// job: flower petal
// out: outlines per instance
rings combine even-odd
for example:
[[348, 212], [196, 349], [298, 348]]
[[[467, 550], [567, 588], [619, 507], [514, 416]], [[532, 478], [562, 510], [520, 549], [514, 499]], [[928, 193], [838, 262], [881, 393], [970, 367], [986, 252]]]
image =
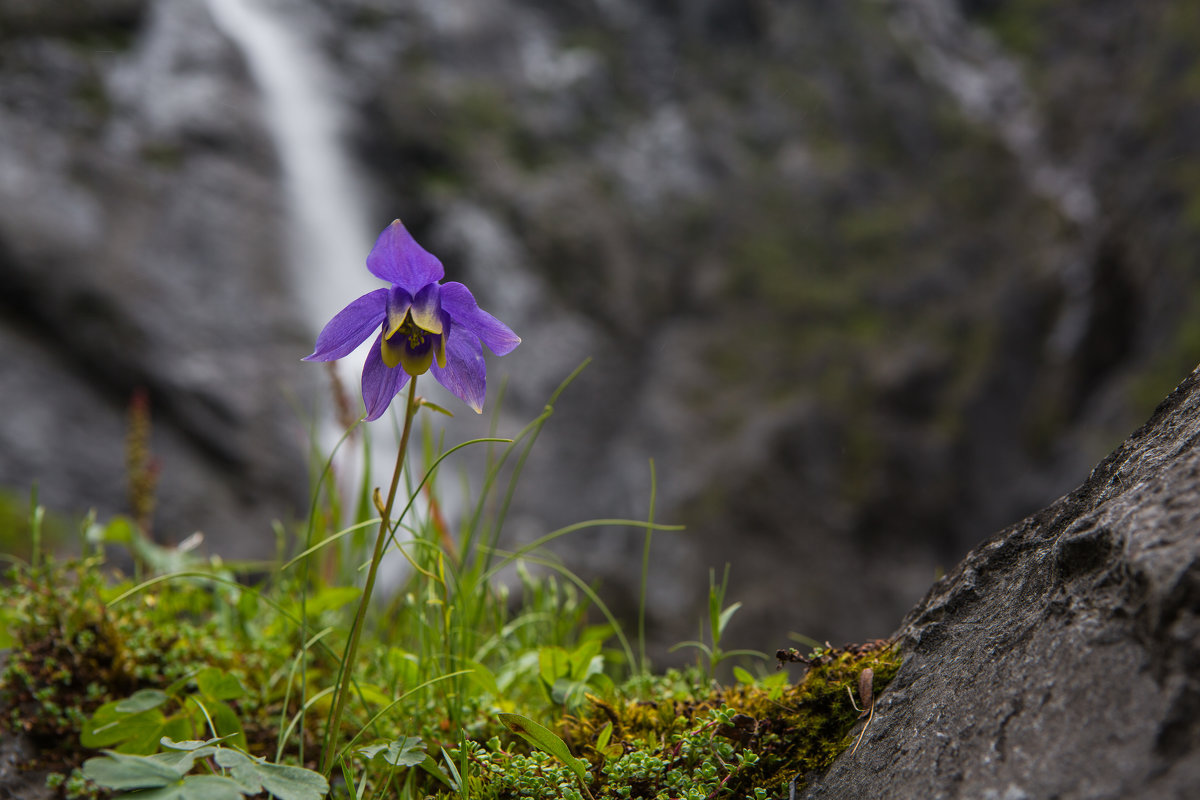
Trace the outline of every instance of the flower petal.
[[436, 380], [444, 387], [478, 413], [482, 413], [482, 409], [486, 394], [486, 368], [480, 343], [477, 337], [460, 326], [453, 326], [446, 342], [447, 362], [446, 366], [442, 367], [436, 363], [432, 365], [432, 372]]
[[442, 309], [448, 313], [455, 324], [464, 327], [477, 336], [479, 340], [497, 355], [504, 355], [510, 352], [522, 341], [509, 327], [488, 313], [479, 308], [473, 296], [464, 284], [453, 282], [449, 282], [441, 285], [440, 290]]
[[410, 293], [398, 286], [393, 285], [388, 293], [386, 303], [386, 310], [387, 324], [384, 337], [391, 337], [401, 327], [412, 305], [412, 298]]
[[430, 283], [424, 287], [414, 296], [411, 307], [411, 314], [414, 323], [424, 330], [438, 335], [443, 332], [441, 315], [440, 288], [437, 283]]
[[381, 333], [372, 345], [366, 359], [362, 375], [362, 394], [367, 413], [366, 420], [371, 421], [379, 418], [385, 412], [391, 401], [407, 382], [410, 376], [399, 368], [388, 368], [383, 362], [381, 352]]
[[301, 360], [307, 361], [330, 361], [342, 358], [358, 347], [385, 318], [388, 289], [378, 289], [360, 297], [336, 314], [318, 335], [314, 352]]
[[440, 261], [417, 243], [399, 220], [395, 220], [381, 233], [367, 259], [367, 266], [370, 272], [380, 278], [403, 288], [412, 296], [426, 285], [440, 281], [444, 276], [444, 269]]

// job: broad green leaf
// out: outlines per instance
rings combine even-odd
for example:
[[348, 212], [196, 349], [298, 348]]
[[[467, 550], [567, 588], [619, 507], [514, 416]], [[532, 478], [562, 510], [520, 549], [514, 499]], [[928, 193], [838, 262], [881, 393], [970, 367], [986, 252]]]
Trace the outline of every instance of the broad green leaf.
[[570, 677], [578, 681], [585, 681], [592, 675], [603, 670], [603, 658], [599, 654], [603, 643], [597, 640], [591, 640], [583, 643], [571, 653], [570, 660], [571, 664]]
[[181, 781], [161, 787], [142, 791], [133, 796], [138, 800], [241, 800], [246, 794], [236, 782], [226, 777], [214, 775], [189, 775]]
[[518, 714], [501, 713], [496, 715], [506, 727], [539, 749], [556, 758], [575, 773], [583, 784], [587, 785], [589, 778], [587, 762], [572, 756], [566, 743], [556, 734], [533, 720]]
[[358, 689], [364, 700], [368, 703], [380, 706], [385, 706], [392, 703], [393, 698], [387, 694], [376, 685], [365, 683], [359, 683]]
[[756, 683], [754, 676], [745, 669], [739, 666], [735, 666], [732, 671], [734, 676], [741, 684], [752, 685]]
[[145, 756], [133, 756], [111, 751], [105, 751], [106, 756], [87, 759], [83, 765], [83, 773], [90, 780], [108, 789], [119, 790], [160, 787], [177, 781], [191, 769], [192, 765], [190, 759], [181, 772], [178, 765], [169, 765]]
[[464, 660], [462, 666], [473, 671], [468, 676], [478, 687], [495, 698], [499, 698], [501, 694], [497, 680], [493, 672], [481, 663], [471, 660]]
[[358, 748], [358, 751], [371, 760], [380, 755], [384, 761], [393, 766], [414, 766], [422, 763], [427, 756], [424, 742], [418, 737], [402, 737], [387, 744], [374, 745]]
[[196, 735], [196, 729], [187, 713], [177, 713], [167, 718], [160, 732], [160, 744], [164, 739], [190, 742], [190, 737]]
[[308, 599], [306, 606], [308, 615], [316, 615], [328, 611], [335, 610], [361, 597], [361, 588], [351, 586], [324, 588]]
[[155, 689], [144, 689], [136, 692], [129, 697], [116, 703], [115, 710], [123, 714], [133, 714], [158, 707], [166, 703], [169, 698], [165, 692]]
[[564, 648], [554, 646], [538, 648], [539, 675], [547, 687], [551, 687], [559, 678], [571, 676], [571, 657]]
[[216, 734], [223, 739], [228, 739], [232, 745], [242, 748], [247, 746], [244, 731], [238, 715], [228, 704], [216, 700], [207, 706], [216, 729]]
[[86, 748], [102, 748], [116, 745], [121, 752], [148, 754], [157, 750], [158, 741], [164, 727], [165, 719], [156, 707], [135, 713], [124, 713], [117, 709], [125, 700], [105, 703], [83, 724], [79, 741]]
[[214, 755], [218, 765], [229, 770], [233, 779], [252, 795], [263, 789], [280, 800], [322, 800], [329, 792], [328, 782], [322, 775], [304, 768], [271, 763], [259, 758], [248, 756], [235, 750], [221, 749]]
[[229, 700], [241, 698], [246, 694], [246, 690], [237, 677], [216, 667], [206, 667], [194, 677], [199, 690], [205, 697], [217, 700]]

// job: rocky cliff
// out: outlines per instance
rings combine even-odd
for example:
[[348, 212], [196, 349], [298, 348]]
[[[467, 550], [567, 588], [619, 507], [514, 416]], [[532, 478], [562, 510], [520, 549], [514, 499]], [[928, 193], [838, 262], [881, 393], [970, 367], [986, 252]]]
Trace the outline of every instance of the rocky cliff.
[[[1200, 22], [1189, 3], [755, 2], [736, 0], [629, 2], [278, 0], [277, 6], [330, 65], [377, 230], [397, 215], [526, 340], [493, 374], [511, 373], [504, 424], [537, 414], [554, 385], [587, 355], [596, 361], [565, 397], [530, 465], [509, 534], [521, 539], [585, 517], [644, 514], [651, 456], [661, 481], [658, 517], [688, 523], [687, 537], [657, 536], [653, 605], [666, 640], [694, 631], [709, 567], [733, 563], [732, 596], [744, 601], [732, 643], [760, 648], [789, 631], [838, 640], [884, 635], [942, 568], [988, 533], [1063, 493], [1196, 362], [1200, 164], [1194, 152]], [[0, 482], [22, 496], [34, 476], [53, 507], [121, 509], [123, 410], [136, 387], [150, 389], [163, 471], [158, 527], [169, 539], [201, 527], [219, 547], [270, 550], [269, 520], [303, 506], [304, 431], [279, 390], [313, 377], [294, 362], [311, 342], [287, 257], [286, 188], [246, 56], [217, 30], [202, 0], [72, 2], [79, 14], [26, 0], [0, 0], [0, 334], [6, 367], [0, 375]], [[569, 564], [605, 582], [608, 599], [628, 606], [640, 540], [609, 532], [564, 543]]]
[[201, 528], [229, 555], [264, 555], [272, 550], [271, 519], [303, 505], [307, 476], [300, 459], [303, 427], [288, 410], [281, 385], [301, 386], [297, 356], [308, 344], [308, 333], [298, 321], [280, 246], [281, 214], [274, 154], [260, 124], [258, 101], [237, 53], [217, 32], [201, 5], [122, 2], [84, 4], [87, 14], [61, 13], [58, 5], [5, 2], [0, 4], [0, 323], [4, 367], [0, 374], [0, 483], [26, 497], [32, 482], [40, 484], [40, 500], [53, 509], [110, 513], [126, 508], [125, 442], [127, 409], [134, 392], [146, 390], [155, 424], [154, 447], [160, 467], [159, 528], [169, 542]]
[[803, 796], [810, 798], [913, 797], [1046, 798], [1191, 798], [1200, 786], [1200, 476], [1200, 368], [1159, 406], [1151, 419], [1094, 469], [1084, 485], [978, 547], [909, 613], [898, 633], [906, 660], [878, 705], [858, 751], [844, 757]]

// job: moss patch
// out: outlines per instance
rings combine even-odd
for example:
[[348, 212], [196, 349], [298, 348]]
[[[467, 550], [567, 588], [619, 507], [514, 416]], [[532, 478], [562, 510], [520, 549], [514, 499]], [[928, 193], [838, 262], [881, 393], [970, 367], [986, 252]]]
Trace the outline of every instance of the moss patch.
[[[822, 772], [855, 740], [853, 732], [860, 715], [851, 697], [865, 668], [874, 671], [873, 692], [881, 692], [896, 674], [901, 660], [896, 644], [883, 640], [864, 644], [817, 651], [807, 660], [811, 666], [798, 684], [786, 685], [769, 680], [732, 687], [717, 687], [708, 696], [625, 701], [613, 705], [593, 697], [590, 709], [579, 717], [565, 719], [560, 731], [574, 751], [587, 757], [605, 781], [592, 793], [597, 797], [658, 797], [669, 788], [672, 772], [685, 771], [703, 776], [705, 763], [715, 769], [721, 797], [753, 797], [758, 789], [773, 797], [786, 794], [793, 779], [801, 787], [805, 776]], [[643, 767], [640, 774], [621, 768], [635, 762]]]

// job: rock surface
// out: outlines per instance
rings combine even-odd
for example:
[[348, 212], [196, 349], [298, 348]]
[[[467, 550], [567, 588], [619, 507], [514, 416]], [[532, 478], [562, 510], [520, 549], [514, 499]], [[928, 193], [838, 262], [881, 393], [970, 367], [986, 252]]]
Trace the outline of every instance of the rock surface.
[[266, 556], [274, 551], [271, 521], [303, 506], [308, 485], [303, 462], [304, 428], [289, 408], [282, 385], [301, 386], [300, 356], [311, 341], [297, 320], [277, 229], [283, 229], [275, 159], [260, 120], [258, 102], [237, 51], [219, 35], [201, 3], [90, 2], [91, 13], [72, 26], [52, 10], [58, 6], [0, 0], [0, 316], [4, 368], [0, 372], [0, 485], [27, 499], [31, 482], [39, 483], [41, 503], [62, 513], [96, 508], [103, 517], [127, 509], [124, 444], [128, 403], [138, 389], [148, 392], [154, 423], [153, 449], [161, 467], [157, 517], [163, 541], [176, 541], [201, 528], [227, 557]]
[[1095, 468], [1084, 485], [977, 548], [908, 615], [899, 632], [906, 661], [880, 701], [858, 753], [844, 756], [803, 796], [811, 798], [919, 797], [924, 798], [1194, 798], [1200, 790], [1200, 372], [1199, 368], [1160, 405], [1151, 420]]
[[[655, 537], [651, 629], [666, 644], [695, 635], [710, 568], [733, 563], [730, 597], [744, 602], [725, 644], [758, 648], [791, 631], [840, 641], [886, 635], [940, 567], [954, 563], [983, 536], [1061, 495], [1151, 409], [1200, 354], [1195, 256], [1200, 247], [1199, 19], [1183, 5], [1081, 1], [748, 3], [743, 0], [424, 0], [275, 0], [267, 4], [329, 64], [377, 230], [398, 215], [526, 344], [490, 367], [493, 387], [510, 374], [502, 431], [512, 432], [538, 413], [556, 384], [588, 355], [595, 361], [563, 399], [530, 460], [504, 535], [522, 541], [581, 519], [645, 514], [652, 456], [659, 476], [658, 519], [687, 523], [687, 535]], [[122, 443], [130, 393], [149, 389], [163, 474], [156, 531], [176, 539], [200, 527], [220, 552], [272, 552], [271, 519], [292, 516], [305, 497], [304, 438], [279, 387], [308, 400], [324, 373], [296, 361], [313, 343], [288, 257], [288, 191], [265, 100], [242, 51], [215, 27], [206, 0], [0, 0], [0, 498], [23, 508], [34, 478], [48, 507], [71, 513], [126, 511]], [[636, 607], [640, 533], [607, 531], [562, 540], [562, 555], [621, 611]], [[360, 258], [336, 267], [360, 275]]]

